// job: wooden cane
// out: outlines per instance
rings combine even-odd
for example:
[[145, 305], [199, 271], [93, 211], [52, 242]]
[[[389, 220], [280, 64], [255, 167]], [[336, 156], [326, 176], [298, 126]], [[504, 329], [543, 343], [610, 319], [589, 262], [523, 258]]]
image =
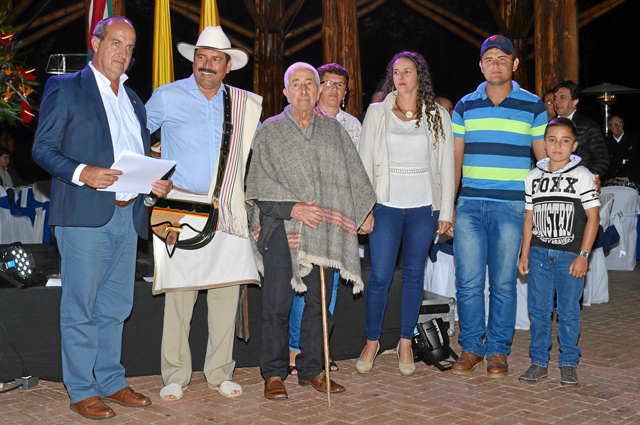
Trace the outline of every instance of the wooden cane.
[[330, 398], [331, 390], [330, 372], [329, 353], [329, 345], [328, 336], [327, 315], [326, 296], [325, 281], [325, 276], [324, 267], [320, 266], [320, 271], [321, 294], [322, 314], [323, 339], [324, 347], [325, 372], [326, 382], [326, 388], [328, 405], [331, 406], [331, 396]]

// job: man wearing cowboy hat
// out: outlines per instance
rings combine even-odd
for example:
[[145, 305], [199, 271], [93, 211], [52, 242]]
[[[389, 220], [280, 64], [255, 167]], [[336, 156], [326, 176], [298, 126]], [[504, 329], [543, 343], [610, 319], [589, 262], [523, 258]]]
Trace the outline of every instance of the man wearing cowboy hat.
[[[240, 49], [232, 48], [221, 27], [208, 26], [201, 34], [196, 45], [177, 43], [178, 51], [193, 64], [193, 75], [158, 88], [146, 104], [150, 133], [161, 128], [162, 158], [178, 161], [173, 179], [176, 188], [168, 197], [210, 203], [216, 187], [216, 197], [219, 201], [219, 219], [216, 235], [210, 243], [196, 250], [177, 249], [170, 258], [160, 238], [154, 238], [155, 274], [154, 293], [166, 292], [161, 357], [161, 370], [165, 387], [159, 393], [164, 400], [175, 400], [181, 398], [190, 381], [192, 372], [191, 355], [188, 338], [193, 311], [199, 289], [207, 289], [209, 335], [204, 370], [209, 387], [226, 397], [236, 397], [242, 394], [242, 387], [231, 380], [235, 365], [232, 357], [235, 323], [240, 283], [260, 283], [249, 239], [243, 192], [247, 160], [261, 111], [262, 97], [224, 84], [223, 80], [229, 72], [244, 67], [248, 61], [248, 54]], [[201, 229], [200, 217], [185, 217], [180, 221]]]

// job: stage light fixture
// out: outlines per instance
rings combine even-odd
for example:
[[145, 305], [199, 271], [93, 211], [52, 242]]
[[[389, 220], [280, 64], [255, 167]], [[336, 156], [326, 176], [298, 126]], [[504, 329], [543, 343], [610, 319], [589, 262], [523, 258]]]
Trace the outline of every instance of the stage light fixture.
[[34, 258], [30, 251], [19, 242], [10, 245], [0, 246], [0, 277], [18, 288], [23, 288], [33, 275], [35, 268], [35, 263]]

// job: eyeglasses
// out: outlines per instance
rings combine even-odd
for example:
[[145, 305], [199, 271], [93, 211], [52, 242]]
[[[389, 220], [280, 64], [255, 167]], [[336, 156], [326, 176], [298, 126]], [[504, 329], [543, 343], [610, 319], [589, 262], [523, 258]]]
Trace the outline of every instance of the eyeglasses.
[[624, 124], [624, 122], [615, 122], [617, 123], [613, 123], [609, 124], [609, 128], [615, 128], [622, 127]]
[[346, 84], [342, 82], [335, 82], [331, 80], [325, 80], [320, 82], [321, 85], [326, 85], [327, 87], [331, 87], [335, 85], [338, 89], [344, 89], [346, 86]]

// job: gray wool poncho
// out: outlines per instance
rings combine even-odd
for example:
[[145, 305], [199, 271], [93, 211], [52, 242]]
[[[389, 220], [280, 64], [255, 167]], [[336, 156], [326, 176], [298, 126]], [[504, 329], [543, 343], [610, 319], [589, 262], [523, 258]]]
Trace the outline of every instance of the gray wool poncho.
[[[363, 291], [357, 236], [357, 231], [376, 202], [375, 193], [357, 152], [348, 134], [336, 119], [329, 117], [315, 117], [310, 140], [306, 138], [298, 127], [284, 112], [265, 121], [256, 135], [247, 182], [246, 200], [249, 205], [249, 223], [254, 242], [258, 240], [260, 232], [259, 207], [252, 201], [304, 202], [316, 199], [315, 205], [323, 208], [329, 215], [314, 229], [293, 218], [284, 222], [291, 254], [293, 274], [292, 287], [297, 292], [307, 291], [302, 278], [309, 274], [314, 265], [340, 269], [341, 278], [354, 283], [353, 293], [358, 293]], [[263, 272], [262, 256], [254, 249], [259, 270]]]

